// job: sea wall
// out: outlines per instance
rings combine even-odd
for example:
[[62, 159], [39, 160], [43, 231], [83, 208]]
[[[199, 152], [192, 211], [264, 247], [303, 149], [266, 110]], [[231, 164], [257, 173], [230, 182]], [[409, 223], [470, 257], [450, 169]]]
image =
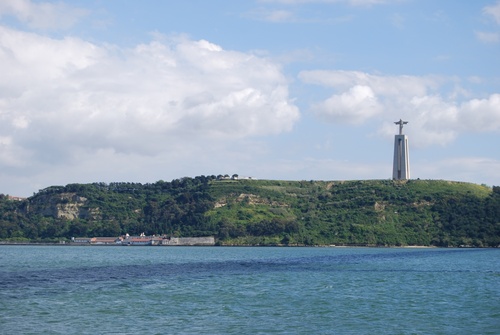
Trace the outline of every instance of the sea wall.
[[210, 246], [215, 245], [215, 238], [212, 236], [208, 237], [171, 237], [170, 239], [166, 239], [162, 240], [161, 245], [168, 245], [191, 246]]

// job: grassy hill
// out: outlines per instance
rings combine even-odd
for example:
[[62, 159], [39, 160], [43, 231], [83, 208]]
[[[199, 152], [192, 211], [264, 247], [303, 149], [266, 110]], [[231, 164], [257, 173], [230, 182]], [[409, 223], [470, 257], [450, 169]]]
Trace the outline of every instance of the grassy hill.
[[174, 236], [195, 236], [214, 235], [220, 245], [375, 245], [500, 246], [500, 190], [474, 184], [432, 180], [393, 181], [389, 180], [337, 181], [220, 180], [213, 176], [200, 176], [193, 178], [183, 178], [169, 182], [159, 181], [152, 184], [116, 183], [73, 184], [46, 188], [24, 201], [14, 201], [0, 195], [0, 239], [27, 239], [35, 241], [68, 238], [75, 236], [115, 236], [127, 233], [166, 234]]

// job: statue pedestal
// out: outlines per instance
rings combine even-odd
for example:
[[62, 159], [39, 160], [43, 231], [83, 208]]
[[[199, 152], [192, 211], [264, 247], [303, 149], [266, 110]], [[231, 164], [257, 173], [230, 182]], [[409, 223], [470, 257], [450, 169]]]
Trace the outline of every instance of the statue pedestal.
[[394, 150], [393, 173], [393, 180], [405, 180], [410, 179], [410, 171], [409, 154], [408, 139], [406, 135], [399, 134], [401, 135], [395, 135]]

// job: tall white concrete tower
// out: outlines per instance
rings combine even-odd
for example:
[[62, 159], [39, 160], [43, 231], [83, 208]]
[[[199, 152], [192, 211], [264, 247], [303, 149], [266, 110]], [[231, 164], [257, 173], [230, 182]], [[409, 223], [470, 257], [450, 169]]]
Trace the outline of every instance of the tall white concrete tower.
[[410, 170], [409, 153], [408, 140], [407, 136], [402, 133], [403, 125], [407, 124], [408, 122], [401, 119], [397, 122], [393, 122], [399, 126], [399, 134], [395, 135], [394, 150], [393, 173], [393, 180], [405, 180], [410, 179]]

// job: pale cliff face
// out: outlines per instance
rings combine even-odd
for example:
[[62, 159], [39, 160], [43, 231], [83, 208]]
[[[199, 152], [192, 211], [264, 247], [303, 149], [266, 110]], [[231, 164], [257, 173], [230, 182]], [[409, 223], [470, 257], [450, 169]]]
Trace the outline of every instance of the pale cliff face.
[[79, 196], [74, 193], [62, 193], [60, 194], [51, 194], [45, 195], [33, 201], [31, 201], [27, 208], [27, 212], [31, 212], [45, 216], [51, 216], [55, 218], [64, 218], [69, 220], [73, 220], [78, 218], [85, 219], [97, 218], [100, 214], [99, 208], [89, 208], [87, 204], [87, 198]]

